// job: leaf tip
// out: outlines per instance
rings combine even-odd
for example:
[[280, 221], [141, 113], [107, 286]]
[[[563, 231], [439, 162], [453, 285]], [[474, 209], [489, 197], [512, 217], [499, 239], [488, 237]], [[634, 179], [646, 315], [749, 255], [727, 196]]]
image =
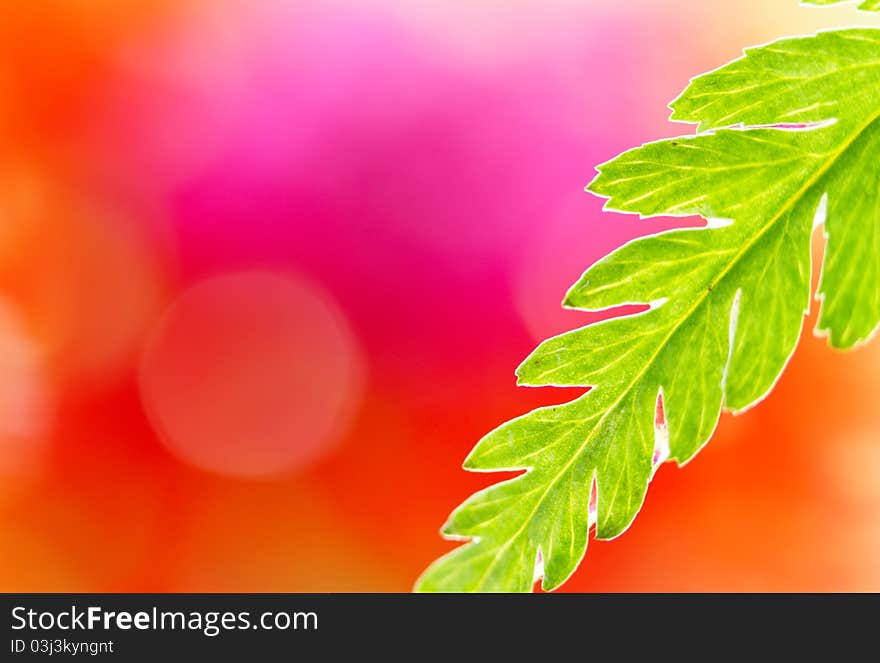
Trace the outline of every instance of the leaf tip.
[[516, 379], [515, 383], [517, 387], [527, 386], [531, 386], [527, 375], [531, 357], [536, 353], [533, 352], [518, 365], [515, 371], [515, 375]]
[[578, 309], [578, 304], [572, 287], [565, 295], [561, 303], [562, 308], [567, 309]]
[[595, 169], [596, 173], [593, 177], [587, 184], [584, 188], [584, 191], [593, 195], [599, 196], [601, 197], [602, 195], [598, 189], [597, 191], [597, 184], [602, 176], [602, 170], [598, 167]]
[[[475, 446], [467, 456], [462, 463], [462, 469], [469, 471], [474, 471], [480, 468], [477, 457], [477, 453], [478, 446]], [[446, 534], [445, 530], [449, 526], [446, 524], [441, 532], [441, 533]]]

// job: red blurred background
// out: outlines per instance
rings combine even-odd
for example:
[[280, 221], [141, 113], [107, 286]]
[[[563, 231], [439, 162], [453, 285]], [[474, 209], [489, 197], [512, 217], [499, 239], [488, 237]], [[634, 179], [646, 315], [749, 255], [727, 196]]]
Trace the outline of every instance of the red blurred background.
[[[666, 122], [665, 104], [696, 74], [733, 58], [746, 45], [823, 26], [870, 22], [853, 11], [800, 9], [794, 0], [582, 2], [551, 0], [445, 2], [216, 0], [8, 2], [0, 2], [0, 546], [0, 590], [11, 591], [408, 591], [424, 566], [454, 545], [436, 534], [450, 509], [493, 477], [462, 472], [460, 462], [481, 435], [510, 417], [577, 392], [516, 389], [512, 370], [540, 339], [596, 318], [559, 309], [562, 294], [587, 265], [623, 242], [665, 223], [600, 213], [601, 203], [582, 192], [594, 165], [639, 142], [690, 130]], [[841, 356], [807, 333], [778, 389], [759, 407], [738, 418], [726, 416], [714, 440], [686, 469], [661, 468], [635, 525], [614, 543], [594, 542], [566, 591], [880, 590], [880, 410], [880, 343]]]

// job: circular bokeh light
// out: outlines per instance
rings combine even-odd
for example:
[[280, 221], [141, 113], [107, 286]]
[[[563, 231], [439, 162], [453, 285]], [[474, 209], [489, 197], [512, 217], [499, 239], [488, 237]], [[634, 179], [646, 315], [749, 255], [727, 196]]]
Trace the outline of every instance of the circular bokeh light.
[[44, 451], [46, 436], [50, 425], [51, 399], [50, 389], [42, 364], [39, 350], [35, 342], [26, 332], [13, 307], [4, 300], [0, 298], [0, 372], [5, 378], [0, 384], [0, 474], [4, 479], [3, 488], [7, 487], [12, 475], [23, 475], [36, 468]]
[[346, 321], [330, 297], [309, 281], [258, 272], [245, 272], [205, 280], [184, 292], [165, 314], [147, 345], [141, 366], [140, 387], [146, 411], [164, 443], [177, 457], [199, 468], [226, 475], [261, 476], [302, 468], [326, 453], [341, 437], [360, 398], [362, 387], [362, 357]]

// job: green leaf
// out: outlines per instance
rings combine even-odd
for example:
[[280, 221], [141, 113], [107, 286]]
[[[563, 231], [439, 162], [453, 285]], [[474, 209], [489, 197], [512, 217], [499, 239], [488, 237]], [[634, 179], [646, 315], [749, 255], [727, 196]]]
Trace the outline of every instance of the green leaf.
[[[818, 6], [824, 6], [842, 4], [852, 4], [858, 0], [802, 0], [803, 4]], [[857, 8], [866, 11], [880, 11], [880, 0], [864, 0]]]
[[722, 410], [739, 412], [757, 403], [772, 389], [797, 344], [810, 299], [812, 233], [816, 220], [824, 220], [828, 240], [818, 296], [822, 301], [818, 328], [836, 348], [849, 348], [871, 337], [880, 322], [880, 91], [880, 29], [849, 29], [790, 39], [747, 50], [744, 57], [696, 79], [672, 105], [673, 119], [698, 124], [698, 134], [642, 145], [602, 165], [588, 190], [607, 198], [606, 209], [649, 216], [701, 215], [710, 221], [705, 228], [671, 231], [634, 240], [593, 265], [565, 295], [565, 307], [595, 311], [627, 303], [651, 304], [648, 311], [595, 324], [546, 340], [517, 368], [518, 384], [592, 387], [583, 396], [563, 405], [541, 408], [503, 425], [480, 440], [464, 464], [473, 471], [526, 470], [524, 474], [476, 493], [450, 515], [443, 535], [471, 541], [433, 563], [417, 583], [420, 591], [530, 591], [540, 550], [545, 590], [559, 587], [577, 567], [587, 547], [591, 485], [597, 488], [596, 538], [609, 539], [621, 534], [637, 516], [655, 467], [654, 455], [664, 432], [655, 425], [658, 398], [662, 399], [670, 459], [682, 464], [690, 460], [712, 435]]

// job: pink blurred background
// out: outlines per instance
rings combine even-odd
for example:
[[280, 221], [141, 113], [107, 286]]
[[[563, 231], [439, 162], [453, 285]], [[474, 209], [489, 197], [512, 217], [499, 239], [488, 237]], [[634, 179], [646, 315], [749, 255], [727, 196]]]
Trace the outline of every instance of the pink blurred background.
[[[668, 122], [665, 106], [693, 76], [737, 56], [741, 47], [825, 26], [873, 22], [856, 11], [800, 9], [794, 0], [688, 2], [684, 0], [461, 2], [218, 0], [112, 1], [3, 2], [0, 13], [0, 589], [42, 591], [407, 591], [430, 560], [455, 546], [437, 532], [450, 509], [493, 477], [464, 473], [459, 464], [478, 437], [506, 419], [577, 392], [516, 389], [512, 370], [540, 339], [596, 318], [559, 309], [564, 291], [590, 263], [628, 239], [670, 223], [600, 213], [601, 202], [582, 192], [596, 164], [642, 141], [691, 130]], [[762, 406], [738, 418], [725, 417], [714, 440], [687, 469], [661, 468], [635, 525], [616, 542], [594, 542], [566, 591], [880, 590], [880, 343], [840, 356], [808, 333], [777, 390]]]

